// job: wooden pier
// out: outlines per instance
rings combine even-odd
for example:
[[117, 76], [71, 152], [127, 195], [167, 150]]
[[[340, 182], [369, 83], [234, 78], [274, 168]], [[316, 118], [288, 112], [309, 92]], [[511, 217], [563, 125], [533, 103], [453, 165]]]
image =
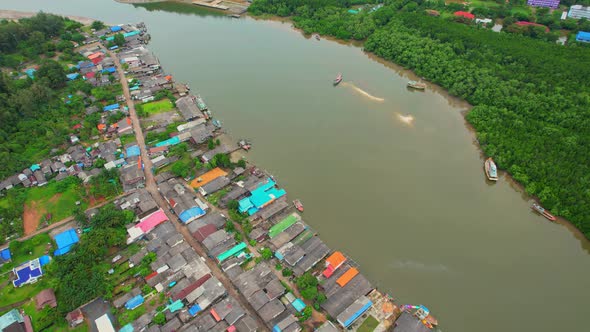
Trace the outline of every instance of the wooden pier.
[[192, 4], [205, 7], [210, 8], [221, 10], [225, 10], [224, 11], [229, 9], [229, 7], [224, 5], [221, 5], [221, 2], [223, 2], [223, 0], [209, 0], [211, 1], [203, 0], [196, 0], [198, 1], [193, 1]]

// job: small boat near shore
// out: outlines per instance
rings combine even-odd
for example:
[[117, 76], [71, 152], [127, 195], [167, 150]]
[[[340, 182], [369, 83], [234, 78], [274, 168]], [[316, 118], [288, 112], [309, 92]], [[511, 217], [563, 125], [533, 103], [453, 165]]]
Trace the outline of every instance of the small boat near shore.
[[407, 83], [407, 87], [419, 90], [425, 90], [427, 84], [416, 81], [410, 81]]
[[533, 203], [532, 207], [531, 208], [546, 218], [551, 221], [556, 221], [556, 217], [550, 213], [544, 208], [539, 205], [540, 204]]
[[320, 39], [320, 37], [317, 33], [315, 36], [315, 39], [319, 41]]
[[343, 77], [341, 73], [340, 72], [334, 80], [333, 83], [334, 87], [335, 86], [342, 82]]
[[239, 148], [240, 146], [243, 150], [247, 151], [251, 149], [251, 144], [248, 140], [242, 139], [238, 142]]
[[297, 199], [293, 201], [293, 203], [295, 207], [299, 212], [303, 212], [304, 210], [303, 205], [300, 201], [300, 200]]
[[489, 181], [496, 181], [498, 180], [497, 167], [492, 158], [488, 158], [484, 163], [484, 167], [485, 173]]

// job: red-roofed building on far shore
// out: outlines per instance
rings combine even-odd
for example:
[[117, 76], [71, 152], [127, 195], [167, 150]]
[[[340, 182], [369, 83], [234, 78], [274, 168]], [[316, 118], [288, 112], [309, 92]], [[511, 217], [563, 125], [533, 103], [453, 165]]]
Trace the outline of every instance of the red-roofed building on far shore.
[[462, 17], [473, 20], [474, 18], [475, 20], [475, 15], [471, 14], [473, 13], [462, 11], [458, 11], [454, 13], [454, 16], [458, 17]]
[[547, 33], [551, 30], [546, 26], [541, 24], [531, 22], [523, 21], [519, 21], [515, 23], [515, 24], [519, 26], [534, 26], [543, 27]]

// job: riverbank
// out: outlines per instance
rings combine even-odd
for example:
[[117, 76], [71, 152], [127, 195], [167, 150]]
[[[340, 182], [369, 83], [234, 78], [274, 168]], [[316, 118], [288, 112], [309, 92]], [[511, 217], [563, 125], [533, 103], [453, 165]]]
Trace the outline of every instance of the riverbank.
[[[9, 10], [1, 9], [0, 12], [0, 19], [13, 20], [18, 20], [24, 18], [29, 18], [37, 14], [39, 12], [26, 12], [13, 10]], [[68, 15], [60, 15], [79, 22], [85, 25], [90, 25], [94, 20], [90, 18], [80, 16]]]

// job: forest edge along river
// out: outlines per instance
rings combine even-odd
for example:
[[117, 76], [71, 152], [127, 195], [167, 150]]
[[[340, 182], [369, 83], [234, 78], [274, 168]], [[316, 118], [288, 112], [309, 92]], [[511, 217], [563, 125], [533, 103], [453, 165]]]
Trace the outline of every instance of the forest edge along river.
[[[590, 291], [582, 286], [590, 272], [587, 241], [563, 227], [551, 223], [530, 211], [530, 198], [504, 175], [493, 185], [486, 183], [482, 156], [461, 113], [469, 107], [431, 84], [425, 92], [408, 92], [406, 82], [418, 78], [410, 72], [364, 53], [358, 47], [327, 40], [307, 39], [287, 24], [247, 18], [236, 20], [180, 4], [133, 6], [107, 1], [10, 1], [3, 1], [3, 9], [10, 9], [95, 17], [109, 23], [145, 21], [152, 37], [150, 47], [168, 71], [200, 93], [215, 110], [231, 136], [251, 138], [255, 147], [248, 155], [249, 159], [272, 172], [290, 192], [305, 203], [305, 219], [329, 245], [350, 255], [378, 288], [391, 294], [401, 303], [426, 304], [439, 320], [443, 331], [577, 331], [585, 324], [586, 304]], [[338, 72], [360, 89], [385, 101], [376, 102], [345, 86], [333, 88], [330, 83]], [[414, 117], [413, 127], [400, 121], [397, 114]], [[207, 32], [192, 35], [186, 31]]]

